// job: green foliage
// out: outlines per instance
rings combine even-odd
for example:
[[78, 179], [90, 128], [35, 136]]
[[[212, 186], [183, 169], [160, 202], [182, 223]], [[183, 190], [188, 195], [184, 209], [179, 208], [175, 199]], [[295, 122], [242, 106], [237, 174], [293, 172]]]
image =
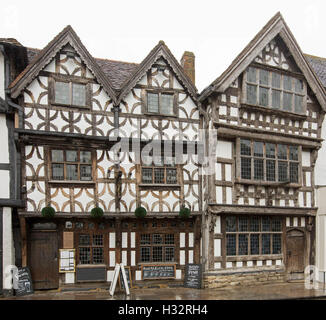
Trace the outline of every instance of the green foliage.
[[144, 218], [146, 215], [147, 214], [147, 210], [143, 207], [138, 207], [135, 211], [135, 216], [139, 218]]
[[50, 206], [46, 206], [48, 207], [44, 207], [41, 212], [42, 216], [46, 218], [53, 218], [55, 214], [56, 213], [54, 208]]
[[191, 213], [189, 208], [183, 207], [180, 209], [179, 216], [182, 218], [188, 218], [190, 217], [190, 213]]
[[94, 218], [99, 218], [103, 217], [104, 213], [105, 212], [101, 209], [103, 208], [97, 207], [96, 207], [92, 209], [91, 212], [91, 216]]

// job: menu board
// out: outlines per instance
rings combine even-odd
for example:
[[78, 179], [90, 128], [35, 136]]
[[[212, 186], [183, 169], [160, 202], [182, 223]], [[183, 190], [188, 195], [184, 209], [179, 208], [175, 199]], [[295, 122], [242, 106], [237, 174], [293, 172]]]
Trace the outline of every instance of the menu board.
[[185, 272], [184, 283], [184, 287], [190, 288], [194, 288], [201, 289], [202, 285], [202, 265], [200, 264], [187, 264], [186, 267]]
[[75, 249], [60, 249], [59, 266], [59, 271], [60, 273], [71, 272], [75, 272]]
[[148, 279], [154, 279], [171, 278], [175, 278], [175, 265], [142, 265], [141, 269], [142, 271], [142, 278], [143, 280]]
[[[129, 288], [132, 288], [132, 284], [131, 275], [130, 267], [124, 267], [125, 271], [126, 278], [128, 283]], [[124, 286], [123, 276], [122, 272], [120, 272], [119, 279], [120, 289], [121, 287], [124, 291], [125, 289], [125, 284]]]
[[18, 268], [18, 287], [19, 288], [15, 289], [15, 295], [17, 296], [21, 296], [29, 294], [31, 294], [34, 292], [33, 289], [30, 271], [28, 267], [24, 267], [22, 268]]

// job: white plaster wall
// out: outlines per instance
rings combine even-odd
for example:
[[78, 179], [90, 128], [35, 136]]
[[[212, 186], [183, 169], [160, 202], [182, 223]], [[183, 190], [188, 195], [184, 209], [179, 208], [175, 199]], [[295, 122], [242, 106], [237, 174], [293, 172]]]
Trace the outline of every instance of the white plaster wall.
[[10, 196], [10, 180], [9, 171], [7, 170], [0, 170], [0, 182], [1, 180], [0, 187], [0, 198], [9, 198]]
[[0, 97], [4, 99], [5, 99], [5, 66], [4, 57], [1, 51], [0, 53]]
[[232, 153], [233, 143], [228, 141], [218, 140], [217, 147], [217, 157], [224, 158], [232, 159]]
[[[318, 186], [326, 186], [326, 142], [325, 140], [322, 142], [322, 146], [320, 150], [319, 148], [317, 160], [315, 166], [315, 185]], [[326, 121], [323, 121], [321, 134], [321, 138], [325, 139], [326, 137]]]
[[[9, 163], [9, 157], [8, 138], [8, 130], [6, 122], [6, 115], [2, 114], [0, 116], [0, 138], [1, 136], [0, 143], [0, 151], [1, 149], [0, 156], [0, 163]], [[0, 75], [0, 80], [1, 78], [1, 73]]]
[[320, 271], [326, 271], [326, 233], [325, 235], [326, 229], [326, 187], [321, 187], [316, 190], [316, 199], [318, 208], [316, 222], [316, 264]]
[[10, 265], [14, 265], [14, 247], [12, 229], [12, 213], [11, 208], [7, 207], [4, 207], [3, 210], [3, 240], [3, 262], [2, 260], [3, 266], [3, 289], [11, 289], [12, 285], [6, 282], [8, 282], [9, 281], [5, 281], [6, 275], [6, 271]]

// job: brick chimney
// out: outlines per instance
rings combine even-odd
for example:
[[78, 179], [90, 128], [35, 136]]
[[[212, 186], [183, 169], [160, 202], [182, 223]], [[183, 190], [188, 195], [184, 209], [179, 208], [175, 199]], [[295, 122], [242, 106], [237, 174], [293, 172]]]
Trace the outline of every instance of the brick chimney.
[[195, 57], [194, 53], [187, 51], [185, 51], [181, 59], [181, 65], [183, 68], [185, 72], [194, 84], [195, 84]]

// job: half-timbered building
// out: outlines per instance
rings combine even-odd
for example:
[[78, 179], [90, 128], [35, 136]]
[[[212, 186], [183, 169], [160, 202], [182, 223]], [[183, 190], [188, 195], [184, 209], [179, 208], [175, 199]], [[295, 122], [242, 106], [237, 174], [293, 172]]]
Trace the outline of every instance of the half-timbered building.
[[216, 141], [216, 161], [214, 174], [205, 177], [204, 190], [204, 198], [207, 203], [207, 212], [203, 228], [204, 252], [208, 259], [205, 268], [205, 282], [207, 287], [217, 287], [244, 283], [248, 284], [266, 281], [277, 281], [287, 279], [302, 279], [305, 266], [315, 264], [315, 230], [316, 226], [315, 175], [314, 169], [318, 150], [321, 146], [321, 131], [325, 110], [326, 97], [322, 84], [312, 69], [290, 30], [278, 12], [237, 57], [226, 71], [202, 92], [199, 99], [205, 112], [205, 130], [216, 132], [217, 139], [211, 138], [210, 146]]
[[[182, 280], [186, 263], [200, 263], [200, 235], [202, 206], [197, 147], [200, 119], [197, 103], [197, 91], [194, 84], [194, 54], [185, 52], [180, 65], [163, 41], [159, 42], [141, 63], [137, 64], [93, 58], [69, 25], [42, 50], [28, 49], [29, 65], [10, 85], [11, 96], [21, 108], [21, 114], [17, 114], [15, 130], [22, 161], [21, 186], [24, 208], [19, 210], [22, 244], [22, 266], [29, 266], [35, 289], [56, 288], [60, 285], [90, 281], [110, 281], [117, 262], [130, 267], [133, 281], [141, 281], [147, 277], [158, 278], [155, 274], [143, 272], [143, 268], [155, 265], [168, 268], [169, 274], [161, 273], [160, 277]], [[53, 218], [42, 217], [42, 209], [50, 206], [56, 210]], [[179, 218], [179, 212], [182, 207], [190, 208], [191, 214], [187, 219]], [[137, 218], [134, 211], [141, 206], [148, 212], [145, 218]], [[92, 218], [91, 211], [95, 208], [103, 209], [104, 215], [100, 218]]]
[[0, 133], [1, 137], [0, 144], [0, 178], [1, 182], [0, 187], [0, 294], [8, 295], [12, 293], [11, 271], [11, 266], [20, 261], [20, 255], [19, 244], [15, 246], [14, 241], [19, 235], [19, 223], [17, 217], [17, 208], [23, 205], [20, 199], [20, 177], [19, 173], [20, 169], [19, 153], [16, 148], [14, 134], [15, 112], [19, 112], [20, 108], [12, 102], [7, 94], [6, 90], [15, 77], [24, 69], [27, 63], [26, 49], [21, 46], [15, 39], [9, 38], [0, 38]]

